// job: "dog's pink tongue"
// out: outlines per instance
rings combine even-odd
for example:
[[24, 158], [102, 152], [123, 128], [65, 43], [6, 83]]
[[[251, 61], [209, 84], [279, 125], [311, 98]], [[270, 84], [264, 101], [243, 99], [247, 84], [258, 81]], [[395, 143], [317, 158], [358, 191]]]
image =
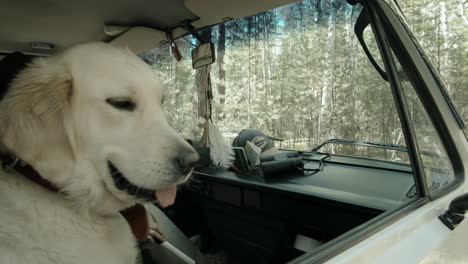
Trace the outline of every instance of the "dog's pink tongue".
[[177, 189], [176, 185], [175, 185], [168, 188], [156, 191], [155, 194], [155, 196], [159, 203], [161, 207], [167, 207], [171, 205], [175, 202]]
[[121, 211], [120, 212], [127, 221], [133, 233], [137, 240], [141, 240], [142, 241], [146, 239], [149, 234], [149, 227], [147, 215], [146, 210], [144, 206], [140, 204], [137, 204], [133, 206]]

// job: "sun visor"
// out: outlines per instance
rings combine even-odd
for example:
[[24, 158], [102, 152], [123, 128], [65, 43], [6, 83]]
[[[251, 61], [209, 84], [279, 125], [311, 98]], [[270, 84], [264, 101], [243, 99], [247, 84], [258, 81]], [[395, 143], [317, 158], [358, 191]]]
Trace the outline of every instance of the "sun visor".
[[161, 42], [166, 40], [165, 32], [158, 30], [146, 27], [132, 27], [127, 31], [123, 33], [111, 41], [110, 44], [114, 46], [123, 48], [127, 48], [137, 55], [143, 52], [156, 47], [160, 45]]

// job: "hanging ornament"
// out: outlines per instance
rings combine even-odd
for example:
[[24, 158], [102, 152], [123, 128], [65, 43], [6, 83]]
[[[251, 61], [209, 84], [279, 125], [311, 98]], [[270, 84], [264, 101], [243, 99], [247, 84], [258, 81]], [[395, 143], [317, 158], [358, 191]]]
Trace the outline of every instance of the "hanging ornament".
[[198, 116], [204, 118], [205, 120], [204, 130], [200, 144], [200, 148], [208, 148], [209, 150], [211, 162], [214, 166], [227, 168], [231, 166], [234, 160], [234, 153], [230, 145], [228, 145], [221, 132], [212, 121], [212, 99], [213, 99], [211, 86], [210, 71], [211, 65], [206, 65], [197, 70], [196, 82], [198, 105]]

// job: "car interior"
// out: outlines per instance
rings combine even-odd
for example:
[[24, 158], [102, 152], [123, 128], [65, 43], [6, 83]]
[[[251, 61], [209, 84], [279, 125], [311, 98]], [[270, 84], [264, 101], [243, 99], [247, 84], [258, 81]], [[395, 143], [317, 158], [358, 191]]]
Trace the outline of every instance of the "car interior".
[[[246, 173], [240, 173], [230, 170], [206, 167], [197, 169], [187, 184], [178, 192], [177, 203], [167, 211], [176, 224], [189, 235], [201, 235], [202, 249], [209, 250], [222, 249], [235, 254], [233, 257], [240, 261], [253, 261], [260, 263], [284, 263], [329, 241], [364, 223], [388, 210], [392, 210], [416, 195], [412, 171], [410, 165], [324, 153], [317, 151], [304, 152], [282, 151], [274, 155], [263, 155], [261, 166]], [[301, 165], [283, 166], [299, 160]], [[285, 158], [291, 152], [295, 157]]]
[[[313, 149], [299, 151], [279, 148], [259, 155], [260, 162], [258, 166], [250, 166], [244, 146], [237, 149], [233, 168], [219, 168], [206, 164], [197, 166], [189, 180], [179, 187], [175, 205], [165, 209], [154, 208], [153, 213], [168, 241], [198, 263], [286, 263], [305, 253], [310, 252], [363, 224], [387, 211], [397, 208], [417, 195], [412, 166], [407, 162], [394, 162], [363, 157], [353, 157], [322, 150], [331, 145], [344, 145], [398, 151], [407, 156], [407, 147], [381, 144], [373, 142], [330, 140]], [[70, 1], [21, 1], [5, 0], [0, 3], [0, 8], [3, 12], [3, 22], [0, 26], [0, 50], [2, 57], [17, 51], [32, 56], [47, 56], [74, 44], [92, 41], [104, 41], [120, 47], [125, 47], [138, 54], [155, 47], [217, 24], [251, 15], [295, 2], [291, 0], [230, 1], [226, 0], [166, 0]], [[150, 250], [155, 263], [189, 263], [174, 256], [161, 247], [155, 247]], [[357, 19], [355, 33], [360, 34], [369, 23], [363, 14]], [[2, 75], [15, 65], [2, 65]], [[377, 64], [368, 53], [370, 63]], [[197, 147], [194, 139], [190, 139], [193, 145]]]

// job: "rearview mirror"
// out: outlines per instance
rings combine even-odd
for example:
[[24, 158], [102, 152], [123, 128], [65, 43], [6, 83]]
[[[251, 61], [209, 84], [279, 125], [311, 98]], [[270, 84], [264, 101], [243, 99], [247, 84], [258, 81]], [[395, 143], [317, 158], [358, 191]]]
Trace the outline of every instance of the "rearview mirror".
[[213, 43], [209, 42], [200, 45], [192, 50], [191, 54], [192, 56], [192, 65], [193, 69], [197, 69], [204, 66], [211, 64], [215, 61], [214, 47]]

